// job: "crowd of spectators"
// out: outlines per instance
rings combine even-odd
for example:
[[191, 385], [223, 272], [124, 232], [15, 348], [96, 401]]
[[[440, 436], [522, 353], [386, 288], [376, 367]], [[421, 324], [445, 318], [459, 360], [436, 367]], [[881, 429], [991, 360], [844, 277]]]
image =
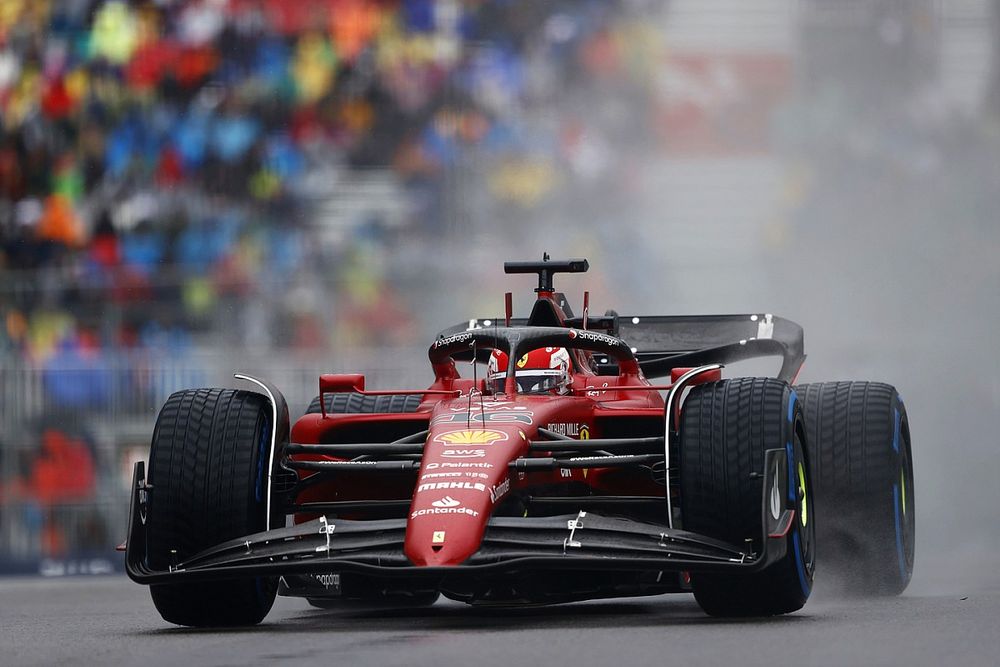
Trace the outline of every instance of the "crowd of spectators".
[[[567, 105], [553, 120], [551, 104], [576, 82], [596, 80], [621, 93], [625, 84], [641, 91], [648, 77], [628, 54], [643, 46], [638, 2], [530, 0], [6, 0], [0, 12], [0, 349], [41, 361], [63, 354], [84, 356], [113, 346], [182, 349], [224, 323], [245, 333], [236, 344], [329, 345], [328, 323], [342, 310], [358, 340], [377, 340], [388, 302], [404, 322], [407, 316], [386, 262], [358, 261], [358, 254], [390, 255], [400, 239], [441, 234], [448, 216], [445, 175], [475, 159], [487, 196], [505, 206], [534, 207], [558, 187], [564, 175], [593, 175], [609, 154], [595, 149], [594, 135]], [[340, 176], [371, 168], [389, 170], [408, 206], [400, 224], [363, 215], [336, 243], [325, 243], [310, 205], [335, 190]], [[292, 289], [322, 289], [321, 294], [301, 295], [310, 307], [289, 309], [283, 295]]]
[[[35, 416], [89, 415], [104, 426], [117, 426], [124, 410], [156, 393], [151, 367], [131, 361], [160, 353], [169, 363], [196, 364], [203, 352], [244, 347], [316, 349], [337, 345], [396, 345], [423, 340], [397, 256], [423, 255], [420, 245], [445, 235], [475, 237], [485, 225], [509, 223], [509, 211], [540, 209], [576, 178], [590, 184], [612, 173], [622, 148], [614, 128], [633, 130], [650, 84], [655, 32], [642, 22], [653, 1], [618, 0], [0, 0], [0, 376], [1, 400], [0, 498], [1, 527], [22, 536], [24, 544], [5, 555], [61, 555], [106, 542], [107, 508], [97, 504], [95, 476], [110, 475], [124, 453], [96, 438], [97, 459], [81, 441], [47, 431], [42, 437], [24, 436], [23, 422]], [[362, 174], [379, 174], [392, 183], [402, 215], [390, 217], [378, 203], [331, 222], [331, 203]], [[46, 401], [31, 414], [10, 392], [29, 394], [9, 371], [19, 359], [38, 369]], [[72, 504], [85, 520], [56, 514]]]

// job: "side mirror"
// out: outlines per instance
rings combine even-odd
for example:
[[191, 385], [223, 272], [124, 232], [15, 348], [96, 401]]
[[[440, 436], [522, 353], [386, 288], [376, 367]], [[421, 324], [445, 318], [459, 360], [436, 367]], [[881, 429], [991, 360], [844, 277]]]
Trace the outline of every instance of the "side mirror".
[[326, 411], [325, 394], [330, 393], [357, 392], [364, 392], [365, 386], [365, 376], [362, 374], [324, 374], [319, 376], [319, 389], [321, 412], [323, 418], [325, 419], [327, 415]]

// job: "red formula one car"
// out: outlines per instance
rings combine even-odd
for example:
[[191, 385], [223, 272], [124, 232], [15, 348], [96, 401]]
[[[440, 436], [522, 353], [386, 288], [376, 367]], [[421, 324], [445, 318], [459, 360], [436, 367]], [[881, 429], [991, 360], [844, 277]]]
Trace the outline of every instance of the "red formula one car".
[[[268, 614], [277, 593], [304, 597], [317, 606], [360, 603], [384, 605], [430, 605], [439, 595], [477, 605], [532, 604], [691, 591], [707, 614], [726, 616], [783, 614], [802, 608], [810, 594], [818, 547], [824, 563], [844, 569], [860, 590], [894, 594], [906, 587], [913, 565], [914, 513], [909, 431], [904, 405], [892, 386], [861, 381], [790, 386], [804, 358], [800, 326], [769, 314], [680, 317], [607, 315], [589, 318], [586, 293], [582, 317], [575, 317], [553, 285], [554, 273], [587, 271], [587, 260], [549, 261], [506, 263], [507, 273], [538, 273], [537, 297], [527, 319], [513, 319], [509, 292], [505, 323], [477, 319], [444, 331], [428, 349], [435, 380], [427, 390], [368, 392], [361, 374], [321, 375], [318, 396], [293, 426], [282, 394], [268, 382], [241, 376], [260, 390], [194, 389], [171, 395], [159, 414], [152, 440], [148, 477], [143, 463], [136, 464], [126, 558], [129, 577], [150, 587], [154, 603], [166, 621], [193, 626], [253, 624]], [[723, 379], [723, 364], [763, 356], [781, 356], [779, 376]]]

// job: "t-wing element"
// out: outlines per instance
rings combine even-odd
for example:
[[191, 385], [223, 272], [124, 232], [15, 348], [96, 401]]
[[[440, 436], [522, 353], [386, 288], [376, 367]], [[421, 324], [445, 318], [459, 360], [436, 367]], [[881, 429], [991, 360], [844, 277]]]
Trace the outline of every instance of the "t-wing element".
[[513, 261], [504, 263], [504, 270], [506, 274], [525, 273], [538, 273], [538, 286], [535, 291], [539, 293], [550, 293], [554, 292], [553, 283], [553, 273], [579, 273], [586, 272], [589, 268], [589, 262], [585, 259], [575, 259], [550, 261], [546, 252], [541, 262], [528, 262]]

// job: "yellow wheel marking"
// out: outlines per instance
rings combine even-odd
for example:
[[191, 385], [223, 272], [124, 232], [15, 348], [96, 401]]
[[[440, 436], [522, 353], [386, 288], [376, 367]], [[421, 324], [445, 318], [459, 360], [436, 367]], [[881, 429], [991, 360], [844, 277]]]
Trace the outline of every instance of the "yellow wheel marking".
[[799, 489], [802, 497], [800, 505], [801, 509], [800, 518], [801, 524], [804, 528], [807, 524], [808, 518], [808, 505], [804, 467], [800, 461], [797, 466], [797, 470], [799, 485]]

